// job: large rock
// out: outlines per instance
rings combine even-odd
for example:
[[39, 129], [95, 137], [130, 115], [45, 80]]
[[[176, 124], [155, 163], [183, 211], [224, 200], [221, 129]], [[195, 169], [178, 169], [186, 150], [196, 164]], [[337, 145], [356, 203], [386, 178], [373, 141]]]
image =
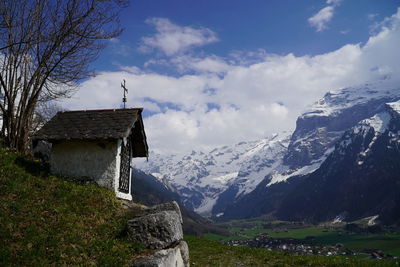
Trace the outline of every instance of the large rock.
[[179, 241], [183, 238], [183, 234], [181, 220], [181, 214], [174, 211], [168, 210], [166, 211], [161, 211], [132, 219], [127, 222], [128, 235], [132, 238], [143, 244], [146, 247], [152, 249], [168, 248], [179, 243]]
[[186, 242], [185, 241], [181, 241], [178, 246], [180, 250], [184, 264], [184, 266], [189, 267], [190, 265], [189, 252], [189, 248]]
[[179, 216], [179, 220], [182, 225], [183, 223], [183, 221], [179, 205], [178, 204], [176, 201], [172, 201], [170, 202], [164, 203], [150, 207], [141, 211], [140, 215], [143, 216], [143, 215], [152, 214], [162, 211], [175, 211]]
[[161, 250], [158, 251], [152, 255], [146, 258], [138, 260], [132, 264], [132, 267], [189, 267], [189, 265], [185, 263], [180, 250], [179, 246], [173, 248]]

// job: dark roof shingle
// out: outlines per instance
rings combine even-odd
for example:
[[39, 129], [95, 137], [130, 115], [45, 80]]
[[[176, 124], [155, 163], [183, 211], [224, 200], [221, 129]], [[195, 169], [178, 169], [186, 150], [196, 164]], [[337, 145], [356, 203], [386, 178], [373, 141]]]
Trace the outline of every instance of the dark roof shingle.
[[[141, 117], [142, 108], [133, 108], [129, 109], [92, 110], [90, 110], [59, 112], [36, 133], [33, 138], [35, 140], [55, 140], [76, 139], [80, 140], [115, 139], [126, 137], [129, 135], [137, 120], [142, 120]], [[144, 129], [140, 129], [143, 133], [145, 140]]]

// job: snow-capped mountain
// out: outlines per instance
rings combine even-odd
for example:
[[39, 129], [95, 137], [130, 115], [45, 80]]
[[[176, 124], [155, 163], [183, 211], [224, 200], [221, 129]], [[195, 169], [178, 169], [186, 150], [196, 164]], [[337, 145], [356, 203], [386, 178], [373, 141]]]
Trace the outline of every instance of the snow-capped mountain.
[[[297, 119], [296, 128], [292, 135], [287, 149], [279, 152], [283, 153], [282, 160], [272, 168], [266, 169], [263, 175], [260, 179], [265, 179], [262, 186], [270, 186], [276, 183], [285, 181], [291, 177], [305, 175], [313, 172], [318, 169], [321, 165], [332, 152], [336, 143], [347, 129], [357, 124], [360, 120], [365, 119], [383, 110], [386, 102], [394, 101], [400, 98], [400, 89], [397, 83], [390, 79], [386, 79], [364, 84], [355, 87], [345, 88], [341, 90], [328, 92], [324, 97], [309, 107], [307, 111]], [[237, 191], [236, 184], [232, 184], [226, 191], [222, 193], [213, 208], [213, 214], [223, 214], [227, 206], [240, 199], [244, 194], [237, 196]], [[245, 211], [251, 213], [251, 209]], [[259, 194], [257, 191], [252, 194]]]
[[282, 164], [283, 157], [289, 143], [289, 136], [284, 136], [284, 138], [278, 138], [277, 134], [268, 139], [261, 140], [258, 144], [258, 146], [252, 149], [245, 154], [241, 162], [238, 174], [232, 185], [234, 185], [238, 188], [235, 198], [237, 199], [244, 195], [249, 193], [254, 190], [257, 185], [265, 178], [265, 176]]
[[347, 88], [337, 91], [330, 91], [320, 100], [315, 103], [302, 115], [298, 119], [296, 123], [296, 128], [292, 136], [288, 151], [284, 159], [284, 164], [288, 166], [292, 169], [298, 169], [304, 166], [308, 165], [324, 156], [328, 149], [332, 148], [336, 141], [340, 138], [344, 131], [353, 126], [361, 120], [370, 117], [383, 109], [385, 103], [397, 100], [400, 96], [399, 85], [394, 80], [386, 79], [364, 84], [354, 87]]
[[238, 196], [252, 191], [272, 169], [281, 164], [283, 153], [287, 148], [288, 140], [287, 135], [283, 134], [281, 135], [275, 134], [268, 138], [256, 141], [245, 142], [241, 142], [231, 147], [227, 146], [216, 148], [209, 152], [193, 151], [187, 155], [171, 155], [165, 156], [152, 153], [149, 158], [149, 162], [136, 162], [136, 167], [155, 176], [167, 186], [178, 193], [181, 197], [186, 207], [190, 208], [199, 213], [205, 214], [210, 212], [221, 193], [234, 184], [238, 187], [236, 194]]
[[[398, 102], [388, 104], [386, 103], [400, 100], [400, 86], [392, 80], [382, 80], [377, 82], [365, 84], [357, 87], [347, 88], [337, 92], [329, 92], [308, 111], [298, 118], [296, 129], [292, 136], [282, 164], [270, 173], [262, 183], [252, 192], [229, 206], [224, 210], [226, 218], [238, 218], [255, 216], [268, 213], [272, 213], [285, 219], [296, 219], [289, 214], [296, 214], [296, 209], [300, 214], [297, 219], [310, 218], [320, 219], [324, 217], [313, 214], [313, 209], [317, 212], [324, 213], [314, 205], [305, 200], [312, 200], [322, 204], [321, 199], [311, 197], [324, 188], [328, 190], [325, 195], [332, 191], [339, 196], [345, 189], [327, 185], [325, 177], [330, 173], [326, 168], [329, 163], [335, 171], [344, 170], [340, 176], [354, 182], [355, 169], [345, 167], [347, 160], [335, 165], [331, 158], [341, 153], [348, 157], [357, 151], [357, 166], [363, 166], [380, 136], [383, 132], [395, 137], [397, 131], [388, 132], [387, 129], [393, 126], [399, 118], [396, 114], [398, 107]], [[354, 147], [344, 150], [339, 149], [353, 143], [347, 137], [351, 131], [354, 136], [362, 135], [366, 142], [360, 151], [358, 147]], [[384, 165], [379, 166], [376, 162], [365, 165], [364, 173], [357, 173], [359, 177], [367, 176], [368, 170], [377, 169], [378, 173]], [[356, 189], [363, 186], [364, 181], [358, 180], [355, 187], [351, 187], [355, 194], [360, 193]], [[388, 150], [392, 144], [382, 144], [378, 146]], [[384, 151], [381, 157], [390, 157], [390, 151]], [[395, 174], [400, 177], [398, 169], [386, 175]], [[340, 199], [347, 204], [349, 198], [346, 194], [347, 199]], [[304, 210], [309, 210], [308, 217], [304, 215]], [[365, 133], [369, 133], [370, 139], [366, 139]], [[336, 176], [329, 179], [336, 180], [341, 180]], [[302, 197], [295, 198], [296, 194]], [[327, 202], [332, 202], [332, 197]], [[330, 209], [338, 211], [333, 207]], [[308, 203], [303, 205], [299, 203]]]
[[[185, 206], [205, 215], [211, 212], [214, 216], [228, 219], [250, 217], [270, 213], [282, 214], [283, 197], [303, 183], [304, 179], [318, 172], [329, 158], [338, 151], [337, 144], [343, 140], [344, 134], [354, 127], [374, 122], [383, 129], [388, 126], [384, 122], [388, 120], [388, 115], [393, 113], [398, 104], [394, 103], [400, 99], [400, 85], [390, 78], [353, 87], [328, 92], [322, 99], [311, 105], [305, 113], [299, 117], [296, 123], [296, 128], [292, 135], [284, 134], [276, 135], [258, 141], [242, 142], [230, 147], [226, 146], [220, 147], [210, 151], [193, 151], [187, 155], [163, 155], [151, 154], [149, 163], [140, 162], [136, 166], [146, 172], [154, 175], [168, 187], [178, 193], [181, 197]], [[368, 156], [369, 151], [367, 146], [359, 157], [358, 163], [364, 165], [363, 155]], [[391, 106], [385, 104], [392, 102]]]
[[363, 120], [345, 132], [337, 143], [334, 150], [317, 171], [305, 177], [300, 178], [301, 182], [288, 195], [284, 197], [280, 206], [276, 211], [277, 217], [292, 220], [312, 220], [317, 221], [330, 220], [341, 214], [345, 215], [345, 219], [351, 220], [378, 215], [381, 222], [392, 223], [400, 221], [400, 112], [400, 102], [387, 103], [383, 110], [371, 117]]

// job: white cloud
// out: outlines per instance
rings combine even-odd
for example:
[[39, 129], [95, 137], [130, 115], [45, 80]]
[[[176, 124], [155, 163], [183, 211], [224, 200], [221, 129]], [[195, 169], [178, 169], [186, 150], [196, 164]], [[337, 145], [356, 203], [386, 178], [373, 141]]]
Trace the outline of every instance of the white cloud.
[[130, 73], [139, 74], [144, 73], [141, 69], [135, 66], [120, 66], [120, 69], [124, 71], [126, 71]]
[[327, 24], [332, 20], [334, 13], [335, 9], [341, 4], [342, 0], [327, 0], [326, 2], [327, 6], [323, 8], [318, 12], [308, 19], [309, 24], [316, 29], [317, 33], [323, 31], [327, 28]]
[[[163, 153], [176, 153], [193, 149], [206, 148], [264, 137], [274, 132], [293, 129], [297, 117], [310, 104], [322, 96], [325, 92], [379, 78], [383, 75], [400, 76], [400, 54], [397, 49], [400, 45], [400, 8], [397, 13], [384, 21], [378, 33], [370, 37], [366, 44], [348, 44], [332, 52], [315, 56], [275, 55], [259, 53], [259, 61], [246, 59], [246, 53], [235, 53], [235, 58], [226, 59], [210, 55], [202, 57], [177, 56], [167, 61], [174, 67], [195, 71], [175, 77], [148, 72], [135, 67], [126, 67], [118, 72], [104, 72], [81, 84], [81, 88], [72, 99], [65, 102], [65, 107], [72, 109], [115, 108], [120, 106], [122, 95], [120, 80], [125, 79], [129, 90], [128, 99], [128, 106], [142, 106], [154, 113], [144, 120], [150, 148]], [[182, 63], [186, 60], [191, 63]]]
[[270, 109], [272, 114], [278, 117], [280, 117], [285, 118], [287, 115], [289, 111], [288, 110], [284, 105], [277, 103], [272, 103]]
[[208, 56], [203, 58], [199, 58], [191, 56], [181, 56], [175, 58], [170, 61], [174, 64], [182, 71], [193, 70], [201, 72], [224, 73], [233, 68], [221, 58], [214, 56]]
[[371, 14], [367, 14], [367, 18], [370, 20], [372, 20], [376, 18], [379, 14], [377, 13], [369, 13]]
[[217, 42], [218, 40], [216, 33], [209, 29], [201, 27], [202, 28], [183, 27], [172, 23], [169, 19], [163, 18], [153, 18], [146, 21], [155, 27], [157, 31], [155, 35], [147, 37], [143, 37], [139, 50], [143, 52], [149, 52], [155, 49], [160, 51], [166, 55], [170, 56], [184, 52], [193, 47], [199, 46], [203, 46], [210, 43]]
[[216, 56], [197, 57], [192, 55], [181, 55], [167, 59], [150, 59], [143, 65], [147, 68], [153, 65], [158, 65], [169, 66], [173, 65], [180, 73], [184, 73], [190, 71], [202, 72], [219, 73], [224, 73], [233, 67], [228, 64], [225, 60]]
[[389, 28], [391, 29], [397, 27], [398, 29], [398, 20], [400, 20], [400, 8], [399, 6], [397, 13], [389, 17], [384, 18], [382, 21], [373, 23], [370, 27], [370, 34], [373, 35], [379, 35], [380, 32], [384, 32], [384, 30]]
[[329, 6], [322, 8], [320, 11], [308, 19], [308, 21], [312, 27], [315, 27], [317, 32], [320, 32], [326, 29], [327, 27], [327, 23], [332, 19], [334, 11], [335, 8], [332, 6]]
[[330, 5], [328, 4], [336, 5], [340, 5], [342, 1], [343, 0], [327, 0], [326, 3], [326, 4]]

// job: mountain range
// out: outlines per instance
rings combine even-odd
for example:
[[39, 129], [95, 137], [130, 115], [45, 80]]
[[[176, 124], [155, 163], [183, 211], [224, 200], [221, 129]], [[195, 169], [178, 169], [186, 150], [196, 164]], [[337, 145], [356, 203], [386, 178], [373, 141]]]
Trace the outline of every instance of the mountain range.
[[194, 151], [187, 155], [162, 155], [151, 153], [148, 162], [141, 161], [136, 163], [137, 168], [156, 177], [170, 190], [179, 194], [185, 206], [201, 214], [210, 214], [220, 195], [225, 191], [234, 185], [238, 187], [235, 193], [238, 197], [246, 194], [252, 191], [263, 179], [271, 170], [281, 164], [281, 160], [283, 153], [287, 148], [288, 142], [288, 136], [275, 134], [270, 137], [257, 141], [241, 142], [231, 147], [227, 146], [216, 148], [208, 152]]
[[292, 134], [286, 133], [275, 134], [262, 140], [241, 142], [233, 146], [223, 146], [208, 152], [194, 151], [187, 155], [163, 155], [151, 154], [149, 163], [139, 163], [138, 168], [157, 177], [166, 187], [179, 194], [185, 206], [199, 213], [211, 215], [217, 219], [247, 218], [264, 215], [268, 215], [278, 219], [316, 221], [336, 219], [355, 219], [360, 217], [379, 215], [382, 221], [392, 222], [399, 219], [400, 191], [400, 137], [400, 118], [399, 114], [400, 86], [394, 79], [387, 78], [381, 80], [326, 93], [324, 97], [309, 107], [296, 121], [296, 128]]

